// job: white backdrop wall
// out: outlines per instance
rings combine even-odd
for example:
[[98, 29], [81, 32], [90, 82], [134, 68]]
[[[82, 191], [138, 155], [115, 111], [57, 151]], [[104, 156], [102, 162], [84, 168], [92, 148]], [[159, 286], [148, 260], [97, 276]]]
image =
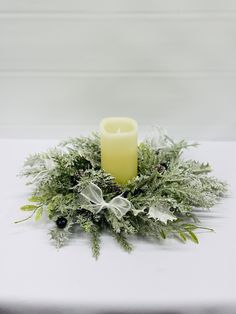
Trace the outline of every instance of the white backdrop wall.
[[101, 117], [113, 115], [126, 115], [136, 118], [141, 125], [160, 124], [170, 129], [175, 134], [189, 138], [236, 140], [236, 112], [235, 108], [236, 96], [236, 0], [230, 0], [39, 0], [0, 0], [0, 137], [31, 136], [45, 136], [61, 136], [67, 127], [69, 134], [74, 135], [80, 126], [98, 124]]

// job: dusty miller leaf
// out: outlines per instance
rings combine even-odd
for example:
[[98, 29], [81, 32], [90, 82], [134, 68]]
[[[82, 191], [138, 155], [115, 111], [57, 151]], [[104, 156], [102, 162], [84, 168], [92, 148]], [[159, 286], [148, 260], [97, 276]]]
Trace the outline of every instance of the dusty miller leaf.
[[151, 206], [149, 210], [148, 215], [151, 218], [153, 218], [162, 222], [165, 224], [167, 224], [167, 221], [173, 221], [177, 219], [175, 215], [174, 215], [166, 208], [161, 205], [157, 205], [155, 206]]

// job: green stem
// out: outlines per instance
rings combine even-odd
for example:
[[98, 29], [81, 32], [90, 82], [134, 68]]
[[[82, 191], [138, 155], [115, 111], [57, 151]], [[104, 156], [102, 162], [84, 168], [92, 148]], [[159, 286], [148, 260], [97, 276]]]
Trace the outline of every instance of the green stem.
[[38, 208], [36, 208], [31, 215], [24, 219], [17, 221], [14, 222], [15, 224], [23, 222], [28, 220], [33, 217], [33, 216]]

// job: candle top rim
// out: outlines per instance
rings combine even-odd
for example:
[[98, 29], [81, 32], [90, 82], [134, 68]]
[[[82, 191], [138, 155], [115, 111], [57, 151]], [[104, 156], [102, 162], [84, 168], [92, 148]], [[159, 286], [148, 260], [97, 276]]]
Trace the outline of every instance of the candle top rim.
[[108, 117], [101, 120], [100, 127], [101, 131], [105, 133], [110, 136], [124, 135], [131, 134], [135, 134], [137, 131], [137, 123], [134, 119], [126, 117]]

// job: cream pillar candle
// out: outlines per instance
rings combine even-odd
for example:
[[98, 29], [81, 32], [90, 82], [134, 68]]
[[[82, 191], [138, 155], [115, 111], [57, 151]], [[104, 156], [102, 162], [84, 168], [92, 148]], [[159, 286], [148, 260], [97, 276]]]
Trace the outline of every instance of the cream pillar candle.
[[137, 154], [137, 124], [135, 120], [129, 118], [114, 117], [110, 118], [106, 118], [101, 121], [100, 130], [101, 128], [101, 165], [104, 170], [114, 176], [117, 182], [121, 184], [125, 184], [131, 179], [137, 176], [138, 159]]

